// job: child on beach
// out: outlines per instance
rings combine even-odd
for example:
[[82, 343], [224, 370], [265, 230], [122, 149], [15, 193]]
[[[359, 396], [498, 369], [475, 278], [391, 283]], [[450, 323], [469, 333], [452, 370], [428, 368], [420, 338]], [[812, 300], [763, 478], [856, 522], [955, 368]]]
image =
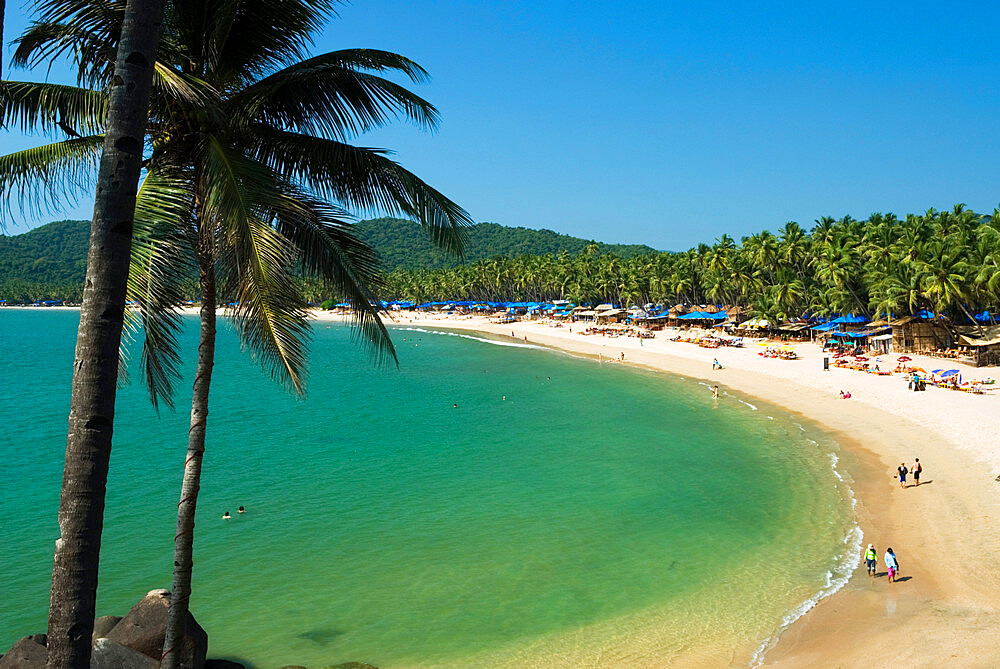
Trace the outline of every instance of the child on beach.
[[905, 463], [901, 463], [897, 470], [897, 474], [899, 479], [900, 485], [900, 489], [905, 488], [906, 478], [908, 471], [905, 465]]
[[895, 582], [895, 579], [899, 571], [898, 561], [891, 547], [889, 547], [884, 555], [884, 559], [888, 572], [888, 582]]
[[870, 576], [875, 576], [877, 569], [877, 552], [872, 543], [869, 543], [864, 556], [867, 569]]

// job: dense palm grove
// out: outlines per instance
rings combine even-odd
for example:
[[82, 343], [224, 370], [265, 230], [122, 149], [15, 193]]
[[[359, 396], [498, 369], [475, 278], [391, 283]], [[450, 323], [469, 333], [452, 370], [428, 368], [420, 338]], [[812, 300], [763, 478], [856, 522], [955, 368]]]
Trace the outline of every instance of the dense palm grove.
[[459, 299], [569, 299], [578, 303], [614, 302], [619, 304], [674, 303], [742, 305], [755, 315], [778, 319], [792, 318], [807, 314], [861, 313], [871, 315], [918, 313], [922, 308], [960, 320], [1000, 303], [1000, 215], [983, 216], [957, 204], [951, 211], [909, 215], [902, 220], [893, 215], [874, 214], [866, 220], [821, 218], [809, 232], [791, 221], [774, 234], [766, 231], [743, 238], [739, 244], [726, 235], [711, 245], [702, 244], [685, 252], [642, 255], [627, 259], [589, 247], [579, 254], [524, 256], [480, 261], [452, 269], [390, 272], [387, 291], [394, 296], [416, 300]]

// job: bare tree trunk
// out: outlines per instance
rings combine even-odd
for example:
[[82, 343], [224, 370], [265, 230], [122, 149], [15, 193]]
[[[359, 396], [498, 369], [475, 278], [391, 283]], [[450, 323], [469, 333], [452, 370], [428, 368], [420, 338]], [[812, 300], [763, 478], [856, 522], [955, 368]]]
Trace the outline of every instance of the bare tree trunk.
[[193, 543], [196, 505], [200, 487], [200, 479], [205, 442], [211, 380], [214, 363], [216, 332], [216, 286], [212, 251], [203, 248], [199, 250], [200, 282], [202, 301], [200, 312], [200, 335], [197, 368], [193, 389], [188, 448], [185, 463], [181, 494], [178, 509], [175, 540], [173, 584], [161, 665], [162, 669], [177, 669], [180, 659], [177, 649], [184, 634], [189, 605], [193, 564]]
[[136, 194], [141, 165], [152, 78], [162, 16], [162, 0], [128, 0], [112, 84], [106, 136], [99, 170], [75, 360], [64, 475], [59, 512], [60, 539], [56, 540], [48, 626], [48, 669], [89, 668], [106, 485], [112, 441], [114, 410]]

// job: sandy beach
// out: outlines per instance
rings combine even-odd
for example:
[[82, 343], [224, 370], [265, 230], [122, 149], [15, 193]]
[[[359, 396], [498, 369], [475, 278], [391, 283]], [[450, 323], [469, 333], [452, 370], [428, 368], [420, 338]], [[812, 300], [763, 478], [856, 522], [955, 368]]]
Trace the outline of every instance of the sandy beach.
[[[763, 358], [759, 347], [704, 349], [690, 343], [670, 342], [670, 328], [650, 340], [582, 334], [583, 325], [557, 327], [532, 321], [498, 325], [482, 317], [450, 317], [394, 313], [394, 324], [479, 331], [601, 359], [607, 364], [627, 364], [686, 376], [720, 386], [722, 401], [745, 394], [795, 413], [833, 433], [843, 449], [840, 467], [850, 475], [858, 502], [856, 513], [867, 543], [874, 543], [879, 552], [879, 578], [870, 578], [860, 563], [846, 587], [824, 600], [781, 633], [766, 653], [764, 666], [780, 667], [996, 666], [995, 650], [1000, 644], [1000, 577], [994, 566], [1000, 554], [1000, 441], [1000, 394], [975, 395], [929, 387], [925, 393], [909, 392], [903, 376], [879, 376], [835, 368], [824, 372], [819, 345], [795, 344], [799, 360]], [[915, 457], [925, 466], [921, 486], [901, 489], [893, 476], [900, 462], [911, 465]], [[915, 363], [927, 369], [959, 368], [966, 378], [981, 378], [993, 372], [914, 355]], [[894, 547], [901, 565], [900, 582], [888, 584], [881, 556], [887, 546]], [[725, 369], [712, 370], [712, 359], [718, 357]], [[841, 389], [851, 391], [851, 400], [838, 399]], [[789, 569], [795, 569], [795, 555], [785, 556]], [[344, 319], [332, 314], [319, 313], [317, 319]]]

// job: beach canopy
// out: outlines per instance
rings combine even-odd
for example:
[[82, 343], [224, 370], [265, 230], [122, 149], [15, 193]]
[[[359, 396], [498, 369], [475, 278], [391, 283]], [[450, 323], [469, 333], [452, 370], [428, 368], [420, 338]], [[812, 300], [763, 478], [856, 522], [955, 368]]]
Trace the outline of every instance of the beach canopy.
[[950, 370], [948, 370], [943, 372], [940, 374], [941, 378], [946, 378], [960, 373], [960, 370], [954, 369]]
[[679, 316], [678, 319], [691, 320], [724, 320], [728, 319], [728, 315], [724, 312], [711, 313], [700, 311], [695, 311]]
[[853, 314], [849, 314], [834, 319], [828, 322], [836, 324], [855, 324], [868, 322], [868, 318], [863, 316], [856, 316]]
[[809, 328], [814, 331], [828, 331], [836, 329], [838, 325], [837, 323], [830, 322], [820, 325]]

